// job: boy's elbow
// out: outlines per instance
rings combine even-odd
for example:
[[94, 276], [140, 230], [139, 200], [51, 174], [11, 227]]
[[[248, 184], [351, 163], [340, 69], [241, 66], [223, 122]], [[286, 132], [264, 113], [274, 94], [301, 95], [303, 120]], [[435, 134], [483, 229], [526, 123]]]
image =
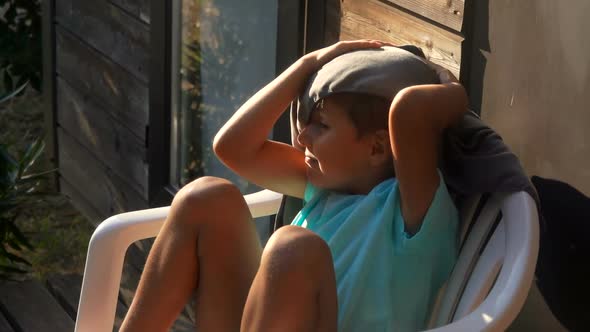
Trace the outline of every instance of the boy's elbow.
[[451, 125], [458, 120], [467, 109], [468, 98], [463, 86], [457, 83], [450, 83], [442, 85], [430, 85], [414, 86], [403, 89], [395, 96], [390, 113], [390, 119], [393, 117], [397, 118], [398, 122], [406, 122], [421, 121], [429, 124], [432, 129], [439, 131]]
[[225, 159], [228, 154], [228, 149], [229, 143], [228, 145], [227, 140], [222, 131], [220, 130], [215, 136], [213, 140], [212, 147], [212, 149], [215, 154], [218, 158], [222, 160]]
[[248, 160], [248, 156], [247, 151], [242, 144], [236, 143], [236, 140], [231, 138], [229, 134], [223, 131], [223, 128], [214, 137], [212, 145], [212, 149], [217, 158], [223, 163], [230, 168], [233, 169]]
[[235, 160], [235, 151], [233, 154], [230, 149], [231, 145], [227, 142], [225, 138], [219, 131], [214, 138], [212, 145], [212, 149], [215, 155], [223, 164], [232, 169], [233, 169], [235, 163], [234, 158]]
[[424, 104], [424, 100], [421, 96], [421, 91], [412, 86], [399, 91], [392, 102], [389, 113], [389, 119], [391, 128], [395, 130], [400, 130], [403, 128], [407, 129], [411, 127], [414, 127], [425, 120], [424, 114], [428, 111]]

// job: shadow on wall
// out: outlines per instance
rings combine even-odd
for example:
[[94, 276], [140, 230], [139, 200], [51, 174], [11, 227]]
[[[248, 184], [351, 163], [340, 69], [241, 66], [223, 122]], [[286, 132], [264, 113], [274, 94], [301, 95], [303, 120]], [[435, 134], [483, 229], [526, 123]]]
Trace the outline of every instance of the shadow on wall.
[[564, 327], [571, 331], [586, 331], [590, 325], [590, 269], [590, 198], [585, 195], [567, 183], [556, 180], [533, 176], [532, 181], [538, 192], [540, 198], [541, 212], [545, 220], [546, 228], [541, 235], [539, 258], [536, 271], [537, 283], [542, 294], [551, 310], [560, 321]]

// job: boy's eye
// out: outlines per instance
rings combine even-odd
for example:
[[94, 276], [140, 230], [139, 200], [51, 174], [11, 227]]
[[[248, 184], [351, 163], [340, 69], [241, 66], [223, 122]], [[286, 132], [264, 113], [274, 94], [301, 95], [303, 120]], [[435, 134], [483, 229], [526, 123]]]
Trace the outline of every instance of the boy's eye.
[[327, 129], [328, 127], [328, 125], [322, 122], [319, 122], [319, 126], [323, 129]]

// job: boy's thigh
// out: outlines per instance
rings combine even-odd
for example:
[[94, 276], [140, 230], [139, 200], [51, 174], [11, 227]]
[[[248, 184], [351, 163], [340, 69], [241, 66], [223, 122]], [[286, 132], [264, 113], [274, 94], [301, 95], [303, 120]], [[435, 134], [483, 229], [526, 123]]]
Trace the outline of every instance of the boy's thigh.
[[[267, 278], [262, 279], [266, 289], [271, 289], [281, 310], [290, 317], [307, 317], [314, 320], [316, 325], [316, 330], [327, 331], [336, 331], [337, 313], [337, 292], [336, 281], [331, 252], [326, 242], [315, 233], [302, 227], [289, 225], [281, 227], [272, 235], [264, 249], [259, 273]], [[296, 326], [297, 322], [290, 323], [284, 322], [288, 326]]]
[[214, 177], [201, 177], [188, 184], [179, 191], [173, 201], [171, 214], [169, 219], [176, 223], [181, 224], [182, 229], [188, 232], [195, 232], [197, 236], [197, 249], [201, 267], [213, 270], [226, 270], [228, 266], [235, 265], [237, 269], [242, 270], [248, 275], [259, 266], [262, 249], [257, 231], [248, 206], [239, 189], [228, 180]]
[[186, 185], [177, 195], [174, 200], [191, 214], [186, 218], [190, 228], [194, 226], [197, 237], [197, 248], [200, 292], [208, 295], [221, 294], [227, 292], [242, 293], [241, 297], [245, 298], [248, 289], [259, 267], [262, 250], [258, 234], [247, 204], [238, 188], [226, 179], [211, 177], [202, 177]]

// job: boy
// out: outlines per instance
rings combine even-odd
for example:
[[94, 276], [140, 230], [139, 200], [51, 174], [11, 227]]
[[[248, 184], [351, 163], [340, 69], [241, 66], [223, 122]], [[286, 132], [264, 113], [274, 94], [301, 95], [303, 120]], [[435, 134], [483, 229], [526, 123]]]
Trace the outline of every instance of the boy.
[[[192, 293], [196, 289], [196, 325], [200, 331], [373, 331], [414, 330], [423, 328], [434, 295], [452, 268], [457, 214], [436, 167], [438, 137], [443, 129], [453, 124], [466, 109], [465, 91], [450, 76], [440, 84], [408, 87], [388, 99], [356, 94], [332, 94], [319, 101], [301, 127], [298, 142], [306, 151], [266, 139], [270, 130], [288, 104], [301, 93], [308, 78], [330, 60], [349, 51], [386, 46], [383, 42], [363, 40], [338, 43], [304, 56], [246, 102], [219, 131], [214, 142], [214, 149], [219, 158], [239, 175], [265, 188], [302, 199], [307, 203], [291, 226], [283, 227], [273, 234], [262, 251], [248, 209], [239, 191], [226, 180], [208, 177], [197, 179], [183, 188], [174, 198], [169, 216], [152, 249], [135, 297], [121, 330], [162, 331], [169, 327]], [[359, 121], [364, 115], [354, 114], [359, 105], [372, 110], [375, 121]]]

